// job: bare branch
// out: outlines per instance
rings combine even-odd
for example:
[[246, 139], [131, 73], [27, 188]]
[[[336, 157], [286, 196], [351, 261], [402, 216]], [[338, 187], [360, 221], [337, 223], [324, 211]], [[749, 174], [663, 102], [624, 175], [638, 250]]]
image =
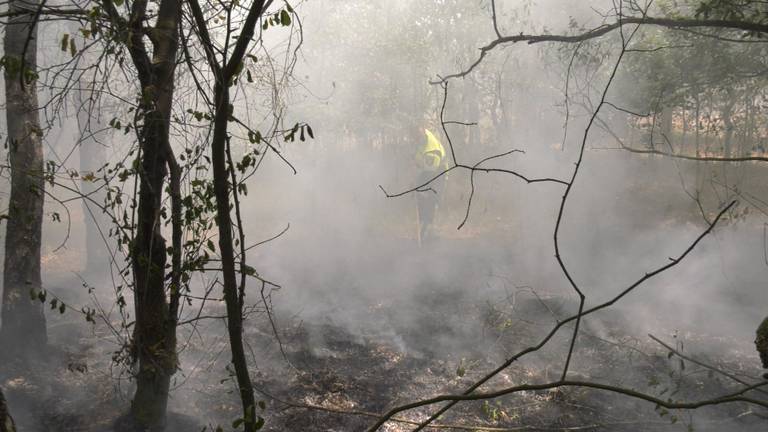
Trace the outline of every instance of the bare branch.
[[[566, 387], [589, 388], [627, 396], [636, 399], [643, 400], [668, 409], [677, 409], [690, 410], [707, 406], [739, 402], [744, 402], [768, 408], [768, 401], [743, 396], [749, 392], [768, 385], [768, 380], [756, 384], [744, 387], [735, 392], [717, 397], [690, 402], [679, 402], [668, 399], [662, 399], [649, 394], [640, 392], [632, 389], [611, 385], [586, 381], [559, 380], [554, 382], [541, 384], [526, 384], [510, 387], [495, 391], [482, 393], [455, 395], [451, 394], [441, 395], [425, 400], [405, 405], [392, 409], [381, 418], [387, 419], [401, 412], [427, 405], [450, 401], [454, 402], [463, 401], [472, 401], [492, 399], [525, 391], [539, 391]], [[385, 421], [380, 421], [367, 431], [375, 432]]]
[[[683, 359], [700, 366], [706, 369], [724, 376], [734, 381], [747, 386], [752, 385], [736, 376], [721, 369], [703, 362], [695, 359], [680, 352], [651, 334], [647, 335], [656, 342], [675, 355]], [[763, 394], [768, 394], [767, 390], [757, 389], [755, 390]]]
[[546, 42], [577, 43], [599, 38], [627, 25], [647, 25], [664, 27], [679, 30], [701, 28], [714, 28], [728, 30], [738, 30], [746, 32], [763, 34], [768, 33], [768, 24], [745, 21], [731, 20], [698, 19], [684, 18], [658, 18], [647, 16], [640, 17], [624, 17], [613, 23], [602, 25], [582, 33], [571, 35], [558, 35], [554, 34], [534, 35], [520, 33], [520, 35], [499, 37], [480, 49], [480, 55], [469, 67], [460, 72], [443, 77], [438, 81], [430, 82], [434, 85], [451, 79], [464, 77], [473, 71], [482, 61], [486, 55], [500, 45], [512, 44], [520, 42], [531, 44]]
[[[612, 298], [604, 303], [594, 306], [576, 315], [571, 316], [558, 322], [538, 343], [522, 350], [510, 357], [503, 363], [470, 386], [461, 396], [471, 395], [473, 392], [521, 358], [533, 352], [539, 351], [543, 347], [557, 334], [562, 327], [571, 322], [612, 306], [644, 283], [656, 276], [676, 266], [684, 260], [708, 234], [710, 234], [726, 212], [730, 210], [737, 202], [733, 201], [722, 209], [708, 227], [679, 255], [675, 258], [671, 258], [667, 263], [646, 273]], [[393, 409], [380, 419], [375, 425], [368, 429], [368, 432], [373, 432], [386, 422], [388, 418], [400, 412], [410, 409], [435, 403], [430, 398], [430, 402], [422, 401], [409, 404], [403, 409], [406, 405]], [[419, 431], [460, 400], [467, 399], [456, 399], [443, 399], [450, 402], [420, 425]]]

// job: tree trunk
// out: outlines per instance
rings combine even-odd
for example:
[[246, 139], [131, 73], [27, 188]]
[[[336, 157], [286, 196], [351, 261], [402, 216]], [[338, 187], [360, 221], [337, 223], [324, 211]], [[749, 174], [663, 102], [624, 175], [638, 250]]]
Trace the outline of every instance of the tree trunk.
[[732, 116], [734, 104], [730, 94], [721, 114], [723, 119], [724, 127], [725, 131], [724, 132], [723, 157], [728, 158], [732, 156], [732, 146], [734, 126]]
[[682, 128], [683, 126], [679, 152], [686, 155], [686, 145], [688, 130], [688, 124], [689, 118], [686, 117], [687, 111], [685, 104], [681, 108], [681, 114]]
[[[206, 21], [200, 6], [195, 0], [189, 1], [199, 32], [200, 39], [207, 54], [207, 60], [216, 78], [213, 101], [215, 105], [214, 110], [213, 137], [211, 143], [211, 158], [213, 170], [213, 181], [217, 212], [216, 217], [219, 235], [219, 244], [222, 266], [224, 299], [227, 311], [227, 324], [231, 354], [243, 410], [243, 419], [244, 432], [254, 432], [260, 428], [264, 421], [255, 414], [256, 405], [254, 391], [250, 377], [243, 342], [243, 310], [247, 269], [245, 265], [245, 249], [242, 230], [240, 236], [240, 286], [237, 281], [232, 222], [230, 218], [230, 177], [233, 186], [237, 183], [232, 166], [228, 167], [228, 141], [228, 125], [233, 108], [230, 98], [229, 84], [236, 74], [254, 34], [255, 27], [264, 10], [264, 0], [256, 0], [251, 5], [230, 57], [223, 65], [219, 65], [207, 28]], [[235, 190], [234, 207], [236, 213], [240, 219], [237, 190]]]
[[762, 367], [768, 369], [768, 316], [762, 322], [756, 331], [756, 335], [755, 344], [761, 360]]
[[156, 112], [149, 112], [142, 139], [142, 167], [139, 197], [137, 232], [132, 253], [132, 263], [134, 274], [134, 295], [136, 319], [134, 341], [139, 368], [137, 378], [137, 388], [132, 407], [133, 416], [141, 425], [160, 431], [164, 426], [170, 379], [175, 369], [175, 340], [167, 340], [169, 313], [169, 307], [165, 293], [166, 242], [161, 232], [162, 193], [167, 172], [162, 144], [164, 126], [162, 116]]
[[0, 390], [0, 432], [16, 432], [15, 424], [11, 416], [5, 399], [1, 387]]
[[745, 105], [747, 113], [744, 126], [744, 135], [743, 156], [750, 156], [755, 149], [756, 146], [754, 130], [755, 132], [755, 119], [756, 111], [754, 103], [754, 95], [747, 93], [745, 96]]
[[[160, 5], [155, 32], [158, 36], [154, 54], [151, 61], [141, 47], [134, 45], [132, 56], [137, 67], [144, 97], [141, 108], [146, 115], [139, 136], [141, 155], [141, 164], [137, 229], [131, 253], [134, 276], [134, 296], [136, 319], [134, 330], [134, 353], [138, 363], [137, 386], [131, 408], [132, 418], [143, 428], [152, 431], [164, 430], [171, 377], [177, 369], [176, 338], [178, 287], [171, 287], [170, 302], [166, 294], [166, 242], [161, 232], [164, 210], [162, 197], [169, 165], [173, 159], [169, 138], [177, 50], [179, 42], [178, 31], [181, 3], [177, 0], [164, 0]], [[180, 237], [179, 219], [174, 217], [173, 268], [173, 286], [178, 272], [180, 247], [175, 240]], [[174, 192], [171, 197], [174, 214], [178, 208], [178, 195]], [[134, 34], [136, 44], [143, 43], [140, 34]]]
[[232, 224], [230, 219], [229, 176], [226, 161], [226, 148], [228, 119], [230, 102], [228, 88], [220, 83], [216, 85], [216, 114], [214, 122], [214, 133], [211, 145], [214, 187], [217, 209], [217, 222], [219, 233], [219, 243], [224, 283], [224, 295], [227, 312], [229, 338], [233, 364], [243, 407], [244, 432], [252, 432], [256, 430], [255, 399], [252, 384], [248, 370], [242, 338], [243, 326], [242, 318], [243, 294], [238, 295], [232, 234]]
[[[36, 81], [37, 26], [30, 26], [29, 14], [19, 14], [8, 19], [5, 35], [5, 83], [7, 107], [8, 147], [11, 170], [11, 192], [6, 230], [3, 282], [3, 298], [2, 325], [0, 329], [0, 346], [11, 347], [17, 352], [37, 352], [47, 344], [46, 326], [42, 303], [32, 298], [30, 294], [41, 290], [40, 262], [44, 192], [42, 134], [39, 120]], [[9, 12], [38, 9], [39, 0], [10, 0]]]
[[[108, 226], [110, 221], [104, 216], [104, 212], [93, 202], [104, 205], [104, 194], [92, 180], [81, 179], [80, 192], [90, 198], [81, 200], [85, 237], [85, 253], [86, 257], [85, 270], [87, 275], [102, 274], [110, 264], [111, 260], [101, 228]], [[94, 173], [98, 177], [96, 171], [104, 165], [106, 161], [104, 145], [97, 138], [106, 134], [102, 130], [101, 114], [95, 112], [89, 100], [90, 90], [82, 90], [77, 93], [79, 111], [77, 116], [79, 132], [81, 135], [79, 143], [80, 171], [84, 174]], [[88, 83], [81, 83], [80, 88], [87, 88]]]
[[700, 139], [701, 125], [700, 112], [701, 104], [700, 97], [697, 92], [695, 103], [695, 147], [695, 153], [696, 157], [700, 157]]
[[665, 105], [662, 109], [661, 118], [661, 131], [663, 135], [661, 142], [661, 146], [664, 151], [670, 151], [674, 152], [673, 148], [670, 148], [673, 144], [672, 128], [673, 112], [673, 108]]

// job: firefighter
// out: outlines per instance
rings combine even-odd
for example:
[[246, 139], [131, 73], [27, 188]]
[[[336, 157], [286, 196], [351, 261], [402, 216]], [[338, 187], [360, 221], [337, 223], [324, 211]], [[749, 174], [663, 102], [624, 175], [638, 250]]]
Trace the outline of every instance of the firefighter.
[[[418, 240], [420, 245], [428, 238], [431, 233], [433, 223], [438, 205], [439, 192], [443, 189], [445, 182], [445, 174], [419, 189], [417, 193], [418, 229]], [[430, 130], [424, 129], [426, 137], [426, 142], [421, 148], [417, 156], [418, 163], [420, 170], [418, 184], [423, 185], [448, 168], [445, 149], [438, 139]]]

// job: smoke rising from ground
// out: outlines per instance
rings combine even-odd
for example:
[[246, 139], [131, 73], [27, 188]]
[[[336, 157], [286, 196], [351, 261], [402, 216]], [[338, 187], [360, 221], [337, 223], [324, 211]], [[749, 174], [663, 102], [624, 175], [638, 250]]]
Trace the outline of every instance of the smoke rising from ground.
[[[424, 141], [423, 128], [434, 130], [448, 144], [439, 122], [443, 93], [430, 79], [465, 68], [493, 34], [487, 2], [441, 2], [442, 6], [400, 1], [387, 5], [318, 1], [304, 4], [304, 44], [287, 99], [289, 125], [304, 121], [312, 126], [316, 138], [281, 144], [282, 155], [295, 166], [297, 173], [271, 152], [248, 184], [249, 195], [243, 202], [244, 224], [250, 244], [270, 238], [290, 225], [285, 234], [248, 252], [248, 260], [262, 277], [282, 287], [270, 291], [276, 329], [288, 345], [304, 336], [316, 358], [339, 356], [327, 327], [341, 329], [356, 343], [378, 342], [416, 359], [445, 359], [450, 368], [479, 359], [494, 363], [543, 336], [558, 320], [577, 313], [578, 299], [556, 262], [552, 236], [564, 185], [552, 183], [528, 184], [510, 175], [476, 172], [473, 199], [466, 225], [459, 231], [471, 195], [469, 172], [452, 171], [440, 196], [434, 239], [418, 247], [415, 195], [387, 198], [381, 187], [392, 194], [418, 186], [415, 156]], [[634, 281], [680, 254], [706, 229], [706, 222], [685, 189], [709, 187], [708, 180], [726, 177], [741, 189], [761, 196], [760, 180], [768, 167], [749, 164], [720, 167], [631, 154], [617, 149], [611, 135], [596, 127], [588, 134], [585, 160], [566, 207], [560, 237], [563, 261], [587, 298], [587, 308], [609, 300]], [[628, 335], [647, 341], [648, 332], [667, 340], [685, 340], [686, 352], [709, 356], [723, 355], [722, 346], [747, 352], [768, 302], [764, 281], [768, 275], [762, 213], [729, 219], [677, 266], [646, 283], [609, 310], [584, 319], [584, 334], [614, 341]], [[571, 105], [567, 139], [564, 143], [564, 65], [553, 58], [557, 48], [513, 45], [491, 55], [474, 75], [450, 85], [443, 119], [478, 124], [446, 126], [461, 162], [471, 165], [490, 155], [514, 149], [522, 150], [490, 164], [536, 178], [570, 179], [588, 117], [585, 108]], [[194, 415], [187, 403], [202, 404], [205, 398], [181, 385], [187, 377], [196, 391], [205, 372], [226, 376], [221, 322], [209, 321], [184, 336], [209, 346], [182, 354], [176, 410]], [[509, 31], [565, 31], [571, 18], [588, 25], [600, 21], [586, 4], [520, 1], [500, 11], [514, 22], [504, 27]], [[45, 274], [47, 285], [75, 303], [89, 301], [84, 288], [70, 293], [78, 279], [60, 269], [79, 272], [84, 263], [72, 250], [82, 251], [85, 216], [76, 208], [69, 249], [53, 252], [63, 226], [49, 223], [46, 248], [58, 271]], [[270, 335], [266, 316], [259, 314], [249, 335], [258, 372], [290, 370]], [[547, 348], [522, 362], [521, 368], [542, 369], [547, 377], [557, 376], [570, 327]], [[82, 274], [94, 283], [102, 302], [110, 297], [111, 274]], [[606, 79], [598, 73], [583, 97], [593, 103]], [[709, 218], [718, 211], [717, 192], [707, 192], [703, 210]], [[581, 373], [595, 372], [578, 350], [573, 369]], [[249, 285], [246, 302], [260, 303], [259, 285]], [[59, 336], [73, 343], [88, 332], [79, 329]], [[199, 295], [216, 275], [207, 275], [193, 287]], [[92, 369], [109, 370], [107, 363], [90, 360]], [[592, 70], [589, 65], [572, 73], [586, 78]], [[620, 104], [623, 87], [609, 93]], [[96, 342], [92, 354], [110, 352]], [[490, 118], [503, 111], [497, 124]], [[98, 337], [112, 341], [105, 330]]]

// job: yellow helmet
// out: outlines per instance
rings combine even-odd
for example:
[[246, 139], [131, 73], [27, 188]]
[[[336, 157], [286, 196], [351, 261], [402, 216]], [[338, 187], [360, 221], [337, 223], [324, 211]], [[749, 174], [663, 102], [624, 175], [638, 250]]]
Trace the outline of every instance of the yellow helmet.
[[433, 133], [427, 129], [424, 129], [425, 133], [427, 137], [427, 142], [424, 146], [422, 150], [423, 154], [434, 152], [439, 153], [440, 159], [445, 158], [445, 150], [443, 146]]

